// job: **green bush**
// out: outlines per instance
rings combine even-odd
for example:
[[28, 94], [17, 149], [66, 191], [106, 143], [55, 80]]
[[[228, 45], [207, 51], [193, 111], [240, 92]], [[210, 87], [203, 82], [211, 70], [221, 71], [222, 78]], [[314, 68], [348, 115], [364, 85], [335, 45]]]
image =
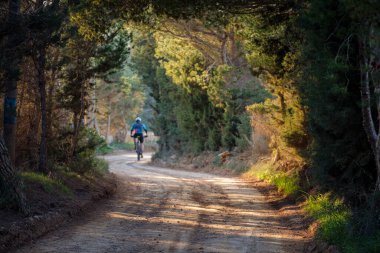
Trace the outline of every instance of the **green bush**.
[[108, 168], [106, 163], [102, 160], [96, 158], [96, 154], [104, 154], [110, 152], [109, 148], [102, 137], [93, 129], [87, 128], [83, 128], [79, 133], [77, 147], [74, 155], [70, 149], [73, 136], [73, 132], [72, 129], [65, 129], [61, 131], [60, 135], [56, 137], [54, 143], [50, 143], [49, 153], [51, 153], [50, 160], [54, 167], [59, 167], [64, 171], [72, 171], [76, 173], [83, 174], [89, 173], [92, 174], [102, 174], [106, 172]]
[[77, 155], [74, 160], [70, 162], [69, 166], [71, 170], [80, 174], [87, 174], [85, 173], [101, 175], [105, 174], [108, 170], [108, 163], [104, 160], [96, 157], [94, 153], [91, 151], [82, 151], [81, 153], [77, 154]]

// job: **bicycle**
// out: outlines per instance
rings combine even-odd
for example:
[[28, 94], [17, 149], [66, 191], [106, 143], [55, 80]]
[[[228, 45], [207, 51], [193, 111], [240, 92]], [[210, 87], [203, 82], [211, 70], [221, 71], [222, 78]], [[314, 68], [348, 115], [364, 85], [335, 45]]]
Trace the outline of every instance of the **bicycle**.
[[[141, 140], [140, 138], [142, 137], [137, 137], [136, 140], [137, 138], [136, 143], [136, 147], [137, 159], [139, 162], [142, 157], [143, 159], [143, 153]], [[144, 138], [146, 138], [149, 136], [144, 136]]]

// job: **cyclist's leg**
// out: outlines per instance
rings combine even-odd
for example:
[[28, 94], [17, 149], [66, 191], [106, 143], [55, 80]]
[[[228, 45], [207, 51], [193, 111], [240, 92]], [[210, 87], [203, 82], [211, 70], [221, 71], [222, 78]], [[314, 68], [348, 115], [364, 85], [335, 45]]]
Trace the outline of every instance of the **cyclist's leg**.
[[143, 154], [144, 150], [144, 135], [142, 134], [140, 139], [141, 145], [141, 154]]
[[136, 152], [137, 149], [137, 145], [136, 136], [133, 137], [134, 143], [134, 149]]

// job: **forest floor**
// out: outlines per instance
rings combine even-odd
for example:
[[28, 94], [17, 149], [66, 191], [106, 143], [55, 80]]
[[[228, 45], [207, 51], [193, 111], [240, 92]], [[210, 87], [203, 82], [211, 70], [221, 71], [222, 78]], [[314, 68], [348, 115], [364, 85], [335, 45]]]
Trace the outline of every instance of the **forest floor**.
[[136, 252], [246, 252], [277, 253], [304, 252], [305, 243], [310, 240], [301, 217], [296, 212], [292, 216], [279, 212], [274, 208], [269, 199], [249, 183], [236, 177], [216, 175], [198, 172], [156, 167], [149, 165], [150, 157], [146, 156], [143, 162], [136, 162], [134, 153], [108, 155], [104, 158], [109, 161], [111, 170], [119, 180], [118, 189], [114, 197], [100, 205], [83, 218], [74, 223], [68, 224], [36, 241], [19, 249], [14, 253], [52, 253], [89, 252], [93, 253]]

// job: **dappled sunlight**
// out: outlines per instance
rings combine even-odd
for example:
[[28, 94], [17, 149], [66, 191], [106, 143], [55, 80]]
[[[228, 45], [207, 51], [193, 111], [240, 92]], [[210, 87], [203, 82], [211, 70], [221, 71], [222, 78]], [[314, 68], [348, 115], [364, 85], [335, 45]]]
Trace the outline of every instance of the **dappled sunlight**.
[[[283, 242], [287, 240], [295, 240], [294, 236], [287, 236], [280, 232], [287, 229], [281, 226], [278, 216], [266, 204], [265, 198], [257, 191], [249, 187], [239, 179], [222, 177], [203, 173], [196, 173], [159, 168], [137, 164], [132, 164], [128, 169], [128, 174], [135, 176], [141, 180], [131, 183], [147, 190], [146, 196], [142, 196], [143, 204], [136, 201], [135, 205], [141, 205], [146, 210], [142, 213], [116, 212], [107, 213], [108, 217], [129, 222], [137, 222], [142, 226], [155, 227], [162, 232], [160, 227], [172, 230], [181, 231], [173, 240], [160, 239], [160, 244], [169, 246], [176, 242], [176, 249], [190, 247], [187, 242], [180, 241], [184, 238], [195, 237], [194, 233], [199, 234], [205, 234], [203, 240], [207, 240], [207, 250], [218, 252], [240, 252], [238, 245], [243, 243], [250, 245], [246, 240], [252, 240], [263, 245], [276, 248], [275, 252], [281, 252]], [[155, 198], [159, 198], [156, 194], [164, 190], [170, 193], [165, 203], [157, 202]], [[215, 239], [224, 236], [227, 245]], [[268, 232], [266, 228], [276, 228], [277, 232]], [[213, 245], [213, 240], [218, 241], [218, 245]], [[180, 230], [173, 228], [180, 226]], [[205, 247], [203, 242], [202, 247]]]
[[[283, 247], [294, 242], [304, 240], [301, 236], [297, 237], [290, 233], [285, 232], [289, 229], [282, 225], [281, 221], [259, 192], [249, 187], [238, 179], [216, 176], [209, 174], [158, 168], [131, 161], [136, 158], [131, 154], [106, 157], [110, 162], [111, 170], [121, 178], [116, 200], [111, 200], [99, 214], [98, 219], [91, 219], [73, 228], [67, 236], [71, 239], [61, 248], [67, 252], [92, 252], [101, 253], [105, 252], [222, 252], [226, 253], [237, 252], [261, 252], [276, 253], [289, 252]], [[57, 237], [50, 241], [56, 243], [62, 239]], [[110, 251], [107, 245], [113, 245]], [[40, 251], [30, 251], [36, 253]]]

